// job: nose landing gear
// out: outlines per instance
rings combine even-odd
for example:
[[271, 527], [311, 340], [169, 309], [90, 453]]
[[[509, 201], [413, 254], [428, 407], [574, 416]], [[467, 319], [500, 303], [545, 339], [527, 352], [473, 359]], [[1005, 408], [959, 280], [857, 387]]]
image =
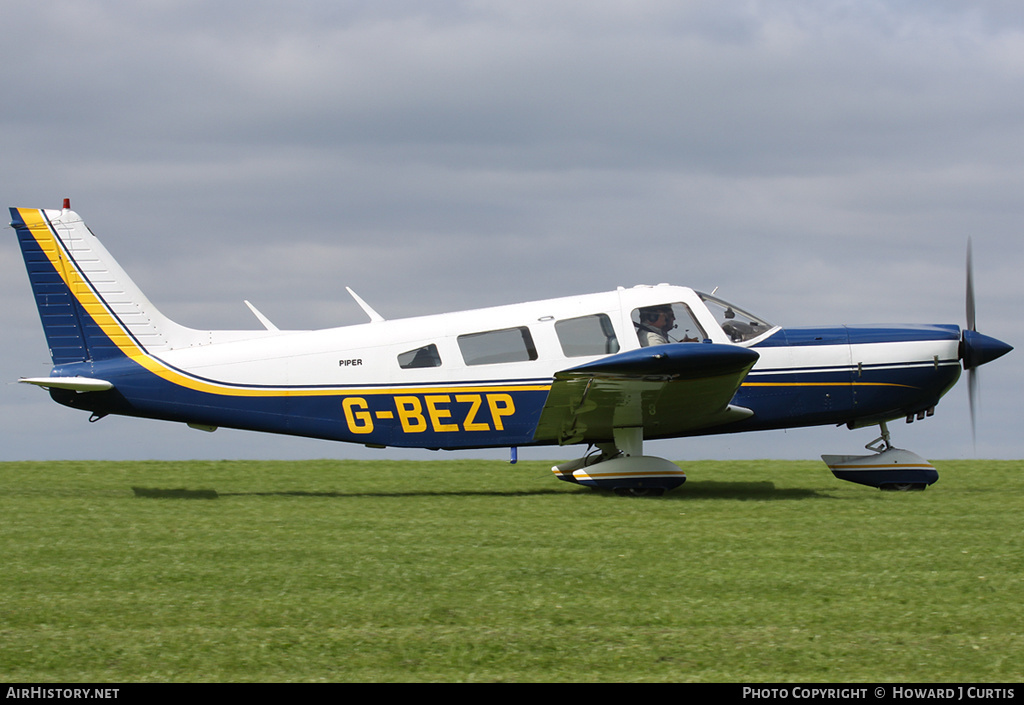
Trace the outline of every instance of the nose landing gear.
[[888, 491], [921, 491], [938, 480], [938, 472], [929, 462], [912, 452], [891, 446], [891, 438], [886, 423], [880, 423], [881, 435], [864, 447], [875, 454], [863, 456], [847, 456], [823, 455], [822, 458], [836, 478]]

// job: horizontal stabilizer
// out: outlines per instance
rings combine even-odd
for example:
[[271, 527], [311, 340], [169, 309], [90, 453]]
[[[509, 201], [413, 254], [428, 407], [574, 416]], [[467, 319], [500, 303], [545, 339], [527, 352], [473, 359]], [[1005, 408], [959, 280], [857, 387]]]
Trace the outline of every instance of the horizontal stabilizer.
[[19, 382], [43, 387], [48, 389], [53, 388], [70, 390], [80, 392], [86, 392], [105, 391], [113, 388], [113, 384], [105, 380], [80, 377], [49, 377], [45, 378], [20, 378]]

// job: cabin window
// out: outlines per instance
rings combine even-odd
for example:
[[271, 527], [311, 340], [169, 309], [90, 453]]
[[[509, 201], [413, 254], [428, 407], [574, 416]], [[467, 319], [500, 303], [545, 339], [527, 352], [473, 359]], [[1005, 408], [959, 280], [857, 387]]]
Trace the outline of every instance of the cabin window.
[[432, 344], [399, 354], [398, 357], [399, 366], [403, 369], [408, 369], [438, 367], [442, 364], [436, 344]]
[[458, 336], [458, 342], [466, 365], [481, 365], [536, 360], [538, 355], [528, 328], [523, 327], [505, 329], [469, 334]]
[[597, 314], [577, 318], [562, 320], [555, 323], [555, 330], [563, 352], [568, 357], [575, 357], [612, 354], [619, 351], [619, 345], [611, 321], [606, 314]]
[[707, 336], [696, 322], [688, 306], [679, 302], [641, 307], [632, 311], [632, 318], [641, 346], [646, 347], [652, 345], [680, 342], [699, 342]]

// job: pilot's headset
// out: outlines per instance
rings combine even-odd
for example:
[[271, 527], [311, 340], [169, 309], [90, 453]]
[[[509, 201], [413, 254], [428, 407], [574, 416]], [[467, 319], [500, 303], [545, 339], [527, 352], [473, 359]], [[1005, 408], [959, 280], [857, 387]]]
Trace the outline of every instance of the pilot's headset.
[[667, 306], [660, 306], [656, 307], [651, 307], [640, 310], [640, 319], [641, 323], [652, 324], [657, 320], [662, 313], [667, 313], [671, 311], [671, 308]]

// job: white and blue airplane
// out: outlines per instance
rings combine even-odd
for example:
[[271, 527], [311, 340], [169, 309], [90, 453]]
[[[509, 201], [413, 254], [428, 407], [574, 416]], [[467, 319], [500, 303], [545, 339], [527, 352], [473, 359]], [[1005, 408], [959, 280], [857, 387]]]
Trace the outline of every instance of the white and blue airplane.
[[61, 210], [11, 208], [12, 225], [18, 236], [53, 363], [50, 375], [19, 380], [46, 389], [59, 404], [91, 412], [91, 422], [111, 414], [179, 422], [204, 431], [224, 427], [390, 447], [445, 449], [510, 447], [513, 461], [519, 446], [588, 444], [585, 456], [552, 468], [558, 479], [626, 494], [660, 494], [686, 481], [678, 465], [643, 453], [644, 440], [822, 425], [880, 426], [881, 434], [862, 456], [821, 456], [837, 477], [884, 489], [923, 489], [939, 478], [933, 466], [916, 454], [892, 447], [887, 422], [927, 417], [965, 371], [1009, 353], [1011, 346], [975, 331], [969, 253], [967, 327], [942, 325], [779, 327], [711, 295], [664, 284], [430, 316], [387, 321], [349, 289], [370, 320], [364, 324], [312, 331], [280, 330], [250, 304], [263, 330], [195, 330], [170, 321], [151, 303], [66, 202]]

